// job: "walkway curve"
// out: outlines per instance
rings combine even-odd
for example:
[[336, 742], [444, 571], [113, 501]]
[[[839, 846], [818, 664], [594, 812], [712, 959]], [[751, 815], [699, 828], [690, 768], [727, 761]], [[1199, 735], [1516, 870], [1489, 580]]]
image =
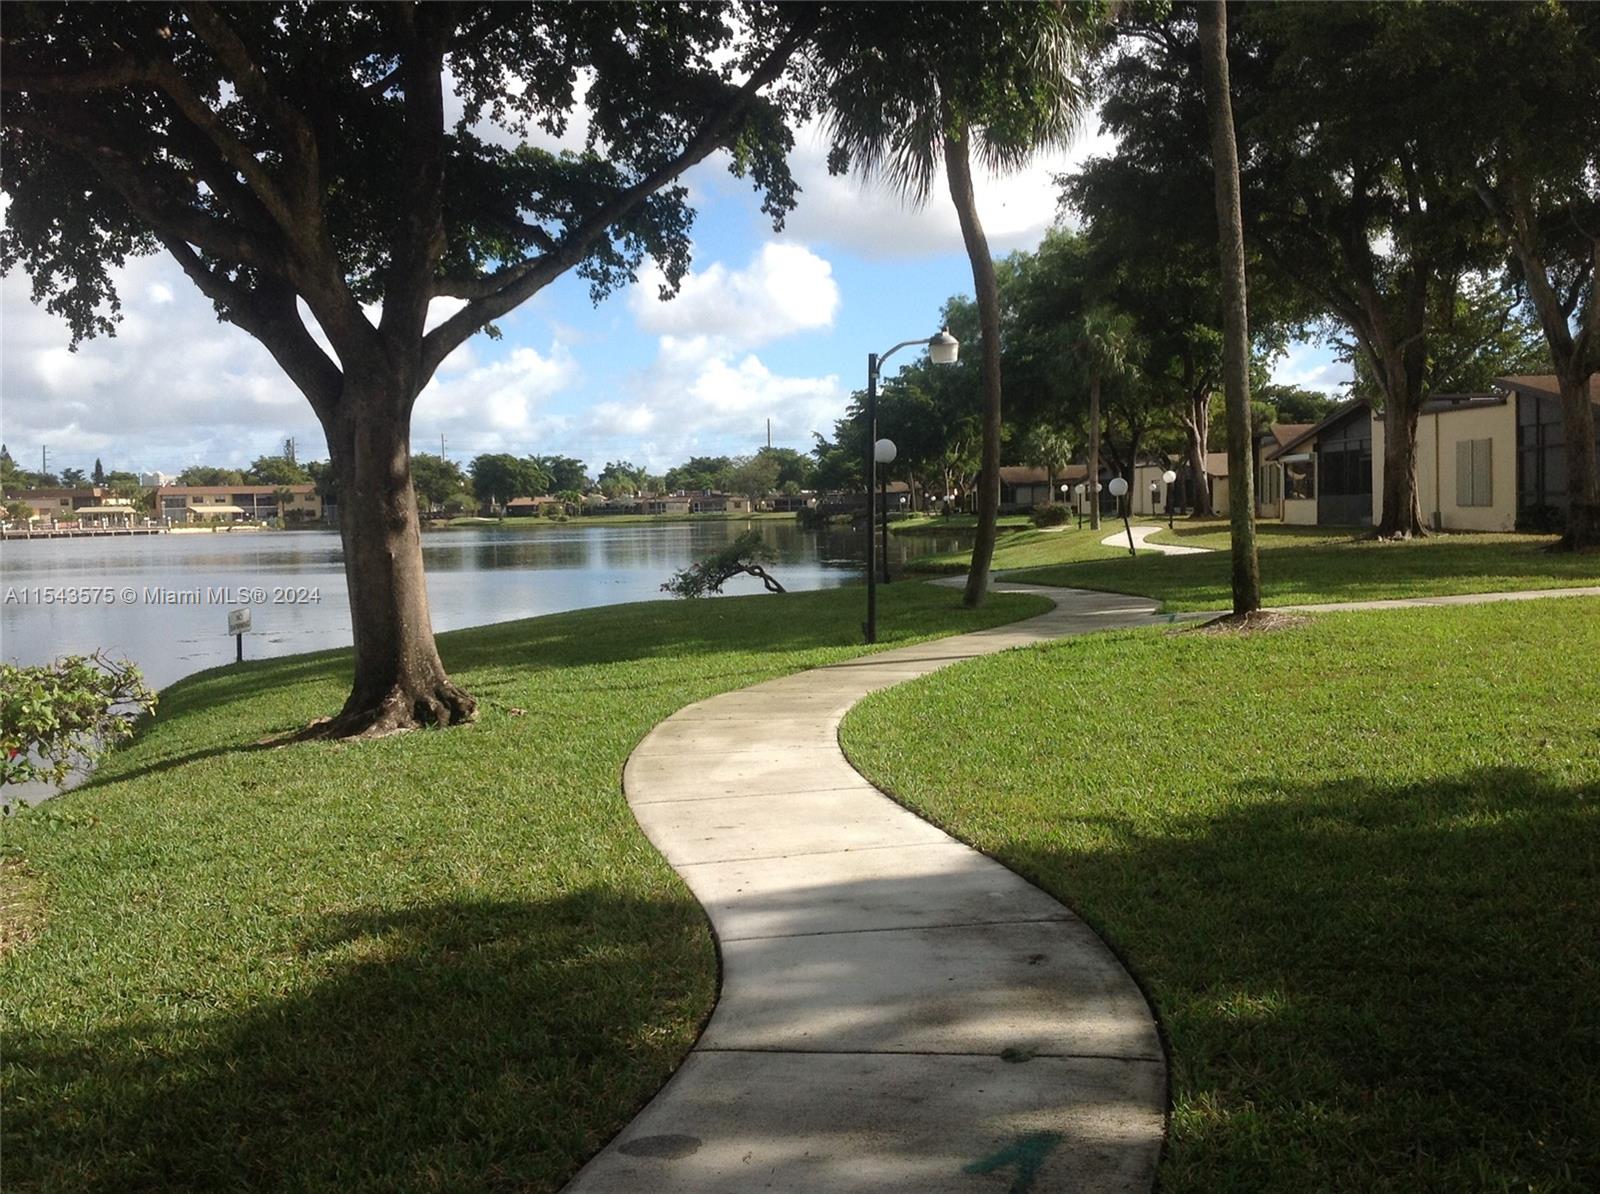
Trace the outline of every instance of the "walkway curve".
[[[1147, 542], [1150, 535], [1167, 529], [1157, 525], [1141, 524], [1131, 526], [1131, 533], [1137, 548], [1164, 555], [1208, 554], [1212, 549], [1176, 544]], [[1126, 548], [1128, 544], [1129, 528], [1117, 532], [1101, 540], [1101, 546]]]
[[1167, 1068], [1149, 1006], [1115, 956], [1071, 911], [1003, 866], [953, 839], [882, 794], [850, 767], [837, 743], [837, 726], [863, 696], [965, 659], [1090, 631], [1169, 623], [1149, 598], [1035, 586], [995, 586], [1048, 595], [1056, 608], [1028, 621], [891, 650], [767, 682], [691, 705], [658, 725], [628, 758], [623, 787], [642, 828], [703, 903], [718, 938], [722, 961], [721, 998], [699, 1042], [667, 1085], [569, 1185], [572, 1192], [884, 1191], [1143, 1191], [1152, 1187], [1164, 1130]]

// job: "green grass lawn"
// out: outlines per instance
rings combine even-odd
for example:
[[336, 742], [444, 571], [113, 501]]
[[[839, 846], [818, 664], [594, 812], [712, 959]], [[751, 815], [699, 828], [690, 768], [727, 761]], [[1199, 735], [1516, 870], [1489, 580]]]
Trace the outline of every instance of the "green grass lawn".
[[[1600, 555], [1551, 553], [1545, 549], [1554, 537], [1509, 534], [1443, 535], [1407, 542], [1381, 542], [1353, 538], [1347, 533], [1305, 533], [1315, 528], [1264, 528], [1259, 555], [1264, 602], [1267, 606], [1600, 585]], [[1008, 580], [1142, 594], [1157, 598], [1171, 611], [1222, 609], [1231, 605], [1230, 561], [1226, 532], [1196, 529], [1182, 540], [1197, 546], [1221, 546], [1211, 555], [1165, 556], [1144, 552], [1135, 557], [1085, 558], [1075, 545], [1065, 545], [1061, 562], [1009, 574]], [[1038, 551], [1052, 551], [1052, 544], [1041, 544]], [[995, 567], [1021, 567], [998, 562]]]
[[[929, 516], [915, 515], [889, 521], [890, 534], [934, 534], [952, 531], [976, 529], [978, 521], [976, 515], [960, 514], [947, 516]], [[1028, 515], [1001, 515], [997, 521], [997, 527], [1004, 529], [1028, 528], [1032, 525]]]
[[1170, 1047], [1173, 1117], [1160, 1180], [1164, 1191], [1591, 1190], [1600, 1186], [1600, 599], [1577, 598], [1502, 605], [1324, 615], [1299, 628], [1246, 636], [1157, 631], [1113, 633], [972, 661], [870, 697], [846, 718], [841, 737], [855, 764], [910, 806], [1073, 905], [1120, 953], [1151, 996]]
[[[993, 571], [1044, 566], [1084, 560], [1111, 560], [1127, 555], [1126, 547], [1107, 547], [1100, 542], [1113, 533], [1110, 525], [1094, 531], [1072, 527], [1057, 531], [1037, 530], [1025, 525], [1020, 528], [1002, 531], [997, 541], [991, 567]], [[971, 547], [967, 546], [957, 550], [920, 556], [904, 565], [908, 571], [931, 573], [964, 573], [970, 565]]]
[[[349, 657], [333, 652], [250, 664], [195, 676], [166, 691], [156, 723], [106, 763], [92, 784], [4, 822], [0, 908], [14, 921], [0, 937], [0, 977], [6, 1189], [95, 1191], [282, 1188], [301, 1190], [544, 1190], [556, 1188], [658, 1088], [692, 1043], [714, 999], [717, 956], [702, 910], [638, 830], [619, 788], [623, 761], [647, 729], [684, 704], [761, 679], [859, 654], [860, 589], [618, 606], [441, 635], [446, 665], [482, 702], [478, 724], [367, 743], [253, 746], [340, 705]], [[879, 592], [885, 644], [1001, 623], [1048, 607], [1040, 597], [1002, 597], [971, 613], [949, 589], [901, 583]]]

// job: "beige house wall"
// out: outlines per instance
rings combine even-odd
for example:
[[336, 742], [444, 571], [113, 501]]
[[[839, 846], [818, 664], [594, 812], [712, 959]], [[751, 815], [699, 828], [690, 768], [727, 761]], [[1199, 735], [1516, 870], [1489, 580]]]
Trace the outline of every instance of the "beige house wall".
[[1283, 502], [1282, 522], [1288, 525], [1299, 525], [1312, 526], [1317, 525], [1318, 505], [1315, 499], [1286, 499]]
[[[1502, 404], [1424, 414], [1419, 418], [1417, 452], [1417, 494], [1424, 522], [1428, 527], [1449, 531], [1507, 532], [1514, 530], [1516, 518], [1516, 429], [1514, 401]], [[1491, 504], [1482, 506], [1458, 505], [1457, 444], [1475, 440], [1489, 440]], [[1385, 423], [1375, 418], [1372, 423], [1374, 522], [1381, 511], [1384, 470]]]

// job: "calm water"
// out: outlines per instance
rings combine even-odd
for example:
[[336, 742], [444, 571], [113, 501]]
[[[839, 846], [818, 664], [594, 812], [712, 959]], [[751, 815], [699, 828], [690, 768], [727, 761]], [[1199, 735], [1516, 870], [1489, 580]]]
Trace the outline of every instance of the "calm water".
[[[350, 644], [350, 617], [336, 532], [209, 533], [77, 540], [8, 541], [0, 545], [0, 652], [8, 662], [35, 663], [100, 649], [138, 663], [153, 688], [234, 658], [234, 640], [226, 634], [226, 615], [234, 600], [212, 601], [208, 589], [265, 590], [267, 601], [251, 600], [253, 626], [245, 641], [245, 658], [264, 658]], [[771, 573], [791, 591], [830, 587], [859, 581], [865, 541], [861, 531], [806, 532], [790, 521], [616, 525], [574, 524], [530, 530], [465, 529], [424, 534], [423, 543], [434, 629], [446, 630], [598, 605], [667, 598], [658, 588], [669, 575], [754, 526], [779, 555]], [[957, 546], [954, 537], [892, 536], [891, 561]], [[40, 603], [33, 591], [109, 587], [115, 599], [77, 605]], [[197, 604], [161, 604], [150, 590], [200, 590]], [[729, 595], [763, 591], [758, 580], [741, 576], [725, 586]], [[272, 601], [274, 589], [296, 590], [294, 603]]]

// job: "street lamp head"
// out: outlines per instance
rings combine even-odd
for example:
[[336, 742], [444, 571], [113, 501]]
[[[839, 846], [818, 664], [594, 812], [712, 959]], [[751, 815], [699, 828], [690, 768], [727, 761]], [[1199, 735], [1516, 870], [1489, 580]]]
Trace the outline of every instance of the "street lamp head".
[[928, 340], [929, 355], [933, 363], [943, 365], [953, 364], [958, 361], [959, 341], [950, 333], [948, 328], [945, 328]]
[[1170, 469], [1166, 469], [1161, 476], [1161, 480], [1165, 483], [1169, 485], [1175, 482], [1177, 478], [1176, 472]]
[[1073, 494], [1082, 495], [1085, 489], [1085, 483], [1079, 483], [1073, 486]]
[[1109, 490], [1112, 496], [1120, 498], [1128, 492], [1128, 484], [1125, 478], [1119, 477], [1113, 477], [1109, 483]]
[[891, 464], [897, 457], [897, 448], [893, 441], [886, 438], [876, 440], [874, 447], [874, 459], [879, 464]]

